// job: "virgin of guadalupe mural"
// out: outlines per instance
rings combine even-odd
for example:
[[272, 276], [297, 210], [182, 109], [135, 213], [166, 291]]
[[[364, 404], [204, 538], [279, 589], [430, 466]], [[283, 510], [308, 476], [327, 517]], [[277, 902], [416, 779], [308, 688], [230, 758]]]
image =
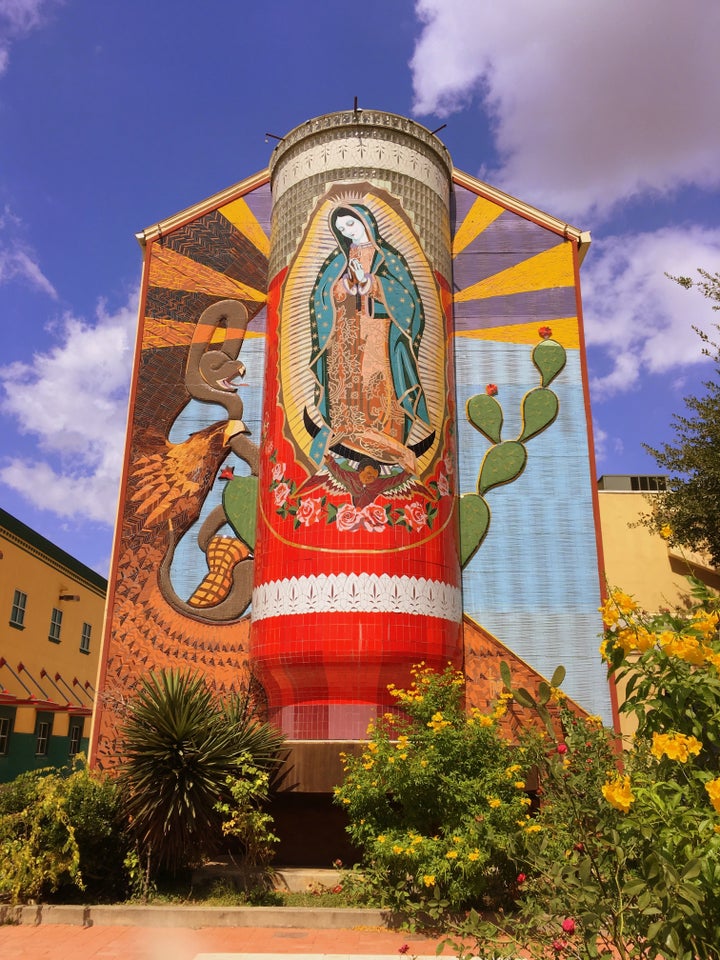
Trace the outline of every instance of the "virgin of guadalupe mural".
[[323, 419], [320, 426], [307, 414], [306, 425], [314, 436], [309, 457], [319, 465], [329, 448], [357, 459], [368, 457], [385, 464], [399, 464], [409, 475], [416, 472], [416, 455], [431, 446], [434, 436], [418, 368], [418, 354], [425, 326], [424, 307], [415, 282], [402, 254], [381, 237], [376, 220], [370, 210], [360, 203], [332, 208], [328, 225], [337, 245], [322, 264], [310, 300], [310, 320], [312, 340], [311, 368], [315, 382], [315, 407]]
[[[349, 193], [349, 187], [335, 187], [318, 203], [287, 273], [280, 305], [279, 346], [280, 405], [283, 411], [286, 437], [294, 447], [296, 463], [304, 475], [295, 472], [283, 457], [273, 468], [273, 484], [290, 491], [291, 500], [279, 505], [279, 513], [296, 515], [296, 499], [322, 492], [330, 498], [326, 505], [331, 523], [340, 504], [331, 502], [338, 497], [358, 508], [421, 497], [424, 514], [432, 519], [438, 494], [433, 486], [445, 448], [447, 387], [446, 324], [438, 283], [418, 238], [396, 199], [376, 188]], [[402, 509], [397, 514], [387, 510], [387, 525], [408, 521]]]

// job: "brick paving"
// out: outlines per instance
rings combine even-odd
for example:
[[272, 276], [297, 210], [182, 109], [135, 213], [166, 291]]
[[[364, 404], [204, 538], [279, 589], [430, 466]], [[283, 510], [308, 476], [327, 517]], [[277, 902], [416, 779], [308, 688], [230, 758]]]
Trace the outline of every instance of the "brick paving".
[[197, 960], [230, 960], [229, 955], [259, 954], [353, 957], [360, 955], [392, 959], [400, 957], [399, 948], [408, 943], [408, 958], [435, 955], [437, 940], [377, 927], [358, 927], [340, 930], [237, 927], [209, 927], [194, 929], [151, 927], [45, 924], [0, 925], [0, 959], [5, 960]]

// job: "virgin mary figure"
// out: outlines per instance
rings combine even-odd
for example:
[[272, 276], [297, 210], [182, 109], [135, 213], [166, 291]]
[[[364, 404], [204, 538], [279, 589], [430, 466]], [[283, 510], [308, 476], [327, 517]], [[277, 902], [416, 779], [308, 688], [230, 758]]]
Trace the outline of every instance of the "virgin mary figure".
[[433, 443], [434, 433], [430, 425], [426, 401], [418, 372], [418, 354], [425, 322], [422, 301], [406, 261], [400, 252], [381, 238], [373, 213], [363, 204], [353, 204], [333, 208], [328, 224], [338, 244], [320, 268], [310, 299], [311, 345], [311, 369], [315, 383], [315, 405], [323, 421], [321, 426], [306, 414], [306, 427], [314, 436], [310, 451], [311, 459], [319, 466], [330, 448], [355, 461], [368, 456], [382, 464], [398, 465], [409, 473], [416, 473], [416, 457]]

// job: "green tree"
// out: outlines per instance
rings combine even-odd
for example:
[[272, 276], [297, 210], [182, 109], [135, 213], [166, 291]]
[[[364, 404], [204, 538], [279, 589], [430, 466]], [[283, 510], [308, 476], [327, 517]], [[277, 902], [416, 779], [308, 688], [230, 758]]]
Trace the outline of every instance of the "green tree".
[[251, 697], [234, 697], [224, 706], [217, 701], [200, 675], [175, 671], [161, 671], [143, 679], [133, 700], [124, 726], [120, 780], [131, 830], [149, 874], [163, 868], [175, 871], [189, 864], [217, 846], [222, 835], [223, 814], [218, 805], [233, 798], [229, 783], [243, 773], [238, 763], [250, 755], [259, 769], [269, 771], [277, 764], [283, 736], [253, 716]]
[[[717, 521], [720, 511], [720, 345], [705, 332], [694, 328], [704, 343], [703, 352], [715, 361], [715, 376], [702, 384], [708, 392], [703, 396], [687, 396], [684, 401], [688, 413], [673, 416], [674, 442], [664, 444], [659, 448], [644, 445], [668, 477], [667, 491], [654, 496], [650, 511], [642, 520], [647, 526], [661, 533], [674, 544], [707, 552], [716, 566], [720, 566], [720, 526]], [[670, 278], [689, 289], [695, 288], [713, 302], [713, 310], [720, 310], [720, 275], [699, 270], [700, 280], [683, 277]]]

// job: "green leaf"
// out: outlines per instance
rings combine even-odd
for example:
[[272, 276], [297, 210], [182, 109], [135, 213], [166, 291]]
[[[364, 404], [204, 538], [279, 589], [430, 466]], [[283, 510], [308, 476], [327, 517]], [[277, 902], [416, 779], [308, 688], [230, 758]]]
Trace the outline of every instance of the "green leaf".
[[512, 688], [512, 677], [510, 667], [506, 661], [500, 661], [500, 675], [507, 690], [510, 691]]
[[258, 490], [258, 477], [250, 475], [235, 477], [225, 485], [222, 497], [223, 506], [229, 522], [238, 537], [253, 551], [255, 546]]

